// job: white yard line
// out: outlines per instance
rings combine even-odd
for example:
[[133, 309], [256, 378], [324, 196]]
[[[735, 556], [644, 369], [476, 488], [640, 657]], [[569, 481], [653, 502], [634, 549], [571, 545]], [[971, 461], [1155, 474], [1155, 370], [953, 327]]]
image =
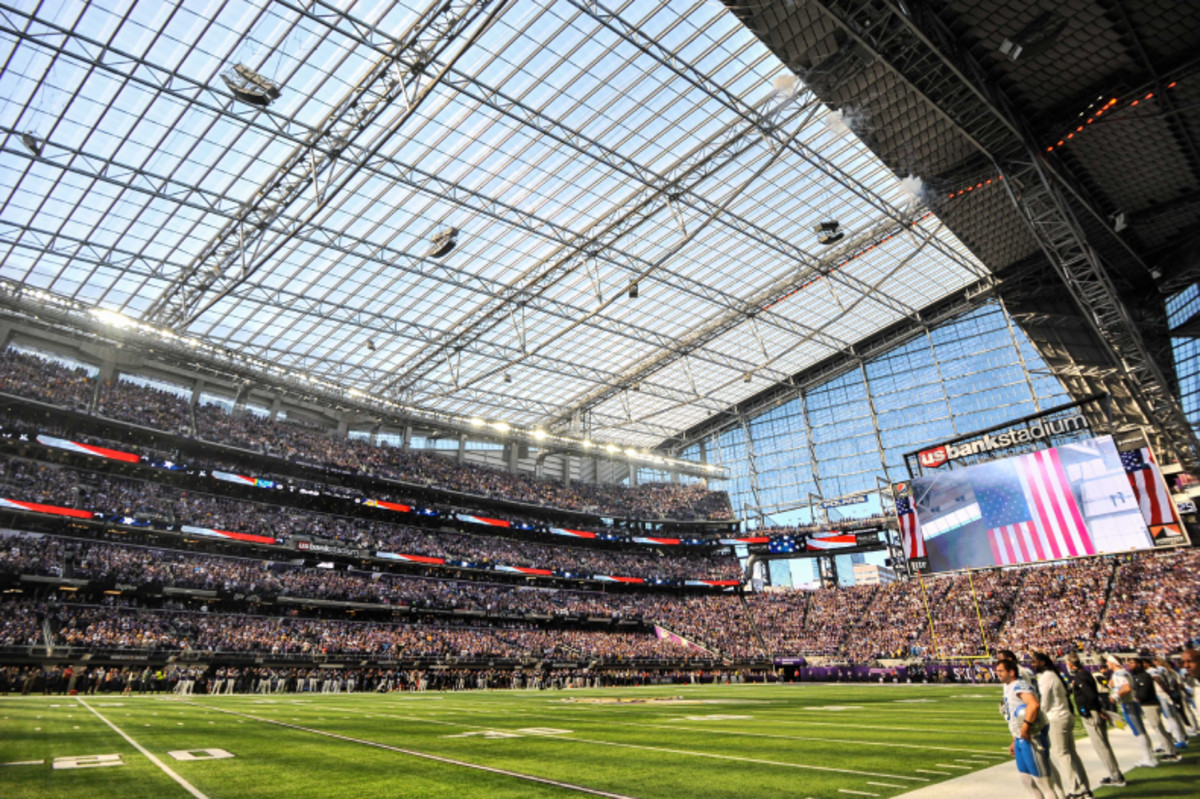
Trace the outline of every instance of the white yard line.
[[951, 772], [938, 771], [934, 770], [922, 769], [914, 769], [919, 773], [935, 774], [936, 775], [949, 776]]
[[[993, 754], [982, 750], [889, 742], [868, 741], [857, 739], [849, 739], [803, 736], [783, 735], [680, 725], [666, 725], [632, 722], [610, 722], [622, 726], [628, 726], [705, 732], [714, 734], [756, 737], [774, 739], [841, 743], [862, 746], [870, 746], [886, 748], [902, 748], [926, 751], [937, 751], [979, 754]], [[1004, 757], [996, 753], [995, 757], [999, 758]]]
[[[585, 738], [573, 735], [538, 734], [539, 738], [551, 738], [621, 748], [677, 754], [699, 757], [826, 772], [878, 777], [911, 781], [928, 782], [926, 778], [797, 763], [769, 760], [695, 751], [616, 742]], [[402, 720], [438, 725], [498, 732], [510, 732], [504, 729], [496, 727], [390, 714], [376, 713], [372, 715]], [[345, 708], [338, 708], [343, 712], [365, 713], [361, 711]]]
[[876, 786], [894, 788], [901, 788], [908, 787], [902, 785], [890, 783], [879, 782], [871, 781], [867, 781], [867, 784]]
[[0, 763], [0, 767], [11, 766], [41, 765], [45, 764], [45, 760], [32, 760], [28, 761], [17, 761]]
[[318, 735], [399, 753], [414, 757], [533, 782], [611, 799], [635, 799], [629, 796], [531, 775], [392, 746], [384, 743], [352, 737], [255, 715], [207, 705], [194, 705], [217, 712], [238, 716]]
[[207, 795], [201, 792], [177, 773], [88, 704], [83, 698], [76, 697], [77, 702], [96, 716], [109, 727], [183, 788], [196, 799], [208, 799]]
[[838, 789], [840, 793], [855, 795], [877, 797], [881, 794], [871, 792], [860, 791], [848, 789]]

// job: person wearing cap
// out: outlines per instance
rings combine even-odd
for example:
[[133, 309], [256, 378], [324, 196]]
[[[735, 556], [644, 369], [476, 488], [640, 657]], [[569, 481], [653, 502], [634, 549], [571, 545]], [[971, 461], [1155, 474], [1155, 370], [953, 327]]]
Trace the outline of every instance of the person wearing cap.
[[1179, 760], [1179, 755], [1175, 753], [1174, 742], [1167, 732], [1163, 724], [1163, 714], [1154, 677], [1145, 669], [1151, 660], [1149, 654], [1143, 652], [1126, 659], [1126, 669], [1130, 675], [1133, 695], [1142, 709], [1146, 730], [1155, 741], [1155, 754], [1163, 760]]
[[1101, 779], [1100, 784], [1104, 787], [1123, 787], [1127, 784], [1108, 739], [1108, 718], [1104, 715], [1105, 703], [1094, 676], [1083, 667], [1079, 657], [1073, 654], [1066, 659], [1071, 677], [1071, 694], [1093, 748], [1109, 775]]
[[1119, 659], [1114, 655], [1108, 655], [1105, 660], [1110, 669], [1109, 685], [1113, 702], [1119, 707], [1143, 755], [1134, 767], [1154, 767], [1158, 765], [1150, 740], [1147, 736], [1142, 708], [1134, 693], [1131, 673], [1123, 667]]
[[1074, 715], [1065, 681], [1052, 659], [1045, 652], [1034, 652], [1031, 659], [1036, 676], [1042, 709], [1048, 719], [1049, 755], [1058, 780], [1066, 790], [1067, 799], [1077, 799], [1081, 797], [1092, 797], [1088, 775], [1076, 749], [1074, 735]]
[[1014, 756], [1022, 781], [1034, 799], [1055, 799], [1062, 794], [1061, 787], [1054, 782], [1048, 756], [1048, 722], [1032, 685], [1019, 677], [1018, 666], [1014, 660], [1003, 658], [996, 662], [995, 673], [998, 679], [1004, 686], [1002, 710], [1013, 737], [1009, 752]]

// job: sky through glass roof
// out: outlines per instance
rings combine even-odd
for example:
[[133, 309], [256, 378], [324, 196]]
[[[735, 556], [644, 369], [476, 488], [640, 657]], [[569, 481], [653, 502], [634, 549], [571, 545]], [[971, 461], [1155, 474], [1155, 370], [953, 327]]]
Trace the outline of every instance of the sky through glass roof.
[[[0, 6], [0, 276], [226, 346], [344, 386], [427, 409], [579, 431], [601, 441], [648, 447], [979, 280], [987, 271], [943, 226], [903, 192], [900, 182], [718, 2], [632, 2], [610, 8], [578, 0], [435, 4], [440, 16], [420, 4], [256, 2], [110, 2]], [[236, 101], [222, 76], [240, 63], [280, 86], [280, 96], [264, 109]], [[429, 256], [433, 234], [449, 226], [459, 229], [457, 249], [441, 260]], [[818, 244], [812, 226], [837, 219], [846, 239], [827, 249]]]

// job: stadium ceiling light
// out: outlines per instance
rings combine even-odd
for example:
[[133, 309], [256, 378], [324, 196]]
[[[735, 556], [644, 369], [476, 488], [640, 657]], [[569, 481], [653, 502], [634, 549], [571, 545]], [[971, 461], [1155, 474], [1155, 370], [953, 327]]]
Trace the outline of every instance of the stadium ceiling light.
[[533, 438], [537, 440], [543, 440], [547, 437], [547, 433], [541, 429], [535, 429], [532, 433]]
[[501, 421], [492, 423], [492, 427], [496, 430], [505, 433], [509, 432], [511, 429], [510, 425]]
[[590, 449], [594, 444], [590, 440], [584, 439], [581, 443], [582, 447], [586, 449]]
[[126, 329], [134, 326], [135, 322], [122, 314], [102, 308], [93, 308], [91, 312], [96, 319], [101, 322], [110, 325], [119, 329]]
[[265, 78], [251, 68], [239, 63], [235, 65], [231, 70], [221, 74], [222, 79], [233, 95], [238, 101], [259, 107], [266, 107], [281, 95], [278, 86]]
[[26, 132], [22, 132], [19, 137], [23, 145], [35, 155], [40, 156], [42, 147], [40, 142], [32, 133]]
[[439, 259], [444, 257], [454, 250], [457, 245], [458, 228], [453, 227], [447, 227], [440, 231], [432, 237], [431, 241], [433, 246], [428, 255], [432, 258]]
[[1050, 49], [1055, 43], [1059, 35], [1066, 26], [1067, 19], [1049, 11], [1043, 11], [1014, 35], [1004, 39], [997, 50], [1014, 62], [1023, 57], [1030, 59], [1034, 58]]
[[484, 419], [477, 417], [473, 417], [469, 419], [469, 425], [477, 427], [482, 427], [486, 425], [486, 423]]
[[610, 443], [604, 446], [605, 450], [610, 453], [616, 453], [619, 449], [614, 445]]

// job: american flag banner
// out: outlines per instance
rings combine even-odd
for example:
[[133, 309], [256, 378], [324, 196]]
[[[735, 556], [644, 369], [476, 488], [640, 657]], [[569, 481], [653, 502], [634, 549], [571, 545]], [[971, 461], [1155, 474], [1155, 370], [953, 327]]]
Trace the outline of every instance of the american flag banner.
[[1145, 521], [1153, 537], [1157, 538], [1163, 534], [1172, 535], [1182, 534], [1180, 524], [1173, 501], [1168, 491], [1158, 466], [1149, 447], [1120, 453], [1121, 460]]
[[1047, 449], [1024, 455], [984, 464], [974, 468], [987, 471], [983, 479], [976, 481], [974, 490], [996, 565], [1008, 565], [1094, 554], [1096, 547], [1087, 528], [1056, 450]]
[[899, 522], [902, 542], [905, 556], [908, 560], [927, 557], [925, 541], [921, 534], [916, 513], [911, 496], [901, 496], [896, 499], [896, 511]]

